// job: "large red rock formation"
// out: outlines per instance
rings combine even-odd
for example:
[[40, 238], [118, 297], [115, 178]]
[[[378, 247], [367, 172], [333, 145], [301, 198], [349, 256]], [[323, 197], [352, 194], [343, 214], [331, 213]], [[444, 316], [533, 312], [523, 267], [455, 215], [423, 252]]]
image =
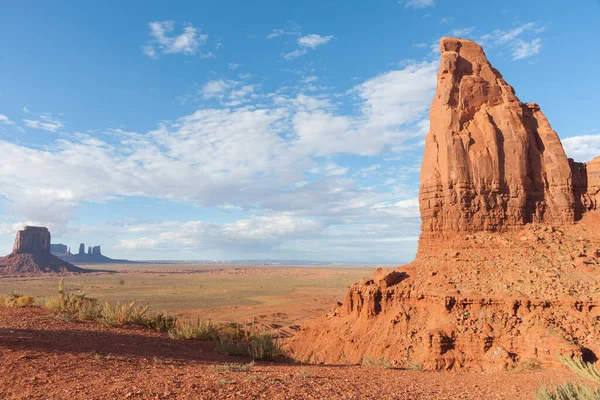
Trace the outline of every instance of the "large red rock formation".
[[85, 272], [85, 270], [63, 261], [57, 257], [50, 253], [51, 234], [46, 227], [40, 227], [26, 226], [24, 230], [18, 231], [16, 237], [12, 253], [4, 257], [0, 258], [0, 274], [7, 275], [33, 275], [50, 272], [59, 273], [76, 273]]
[[395, 270], [376, 270], [372, 277], [350, 286], [344, 301], [326, 316], [305, 325], [287, 344], [295, 358], [311, 362], [358, 363], [366, 357], [384, 357], [398, 367], [435, 369], [478, 369], [511, 368], [538, 362], [544, 365], [557, 364], [557, 354], [579, 355], [591, 361], [600, 355], [600, 294], [597, 289], [600, 279], [600, 158], [588, 163], [576, 163], [567, 158], [559, 139], [536, 104], [520, 102], [513, 89], [490, 64], [480, 46], [469, 40], [443, 38], [440, 45], [441, 57], [437, 91], [430, 110], [430, 132], [427, 136], [421, 174], [420, 205], [423, 231], [416, 260]]
[[503, 231], [533, 222], [556, 224], [572, 223], [576, 217], [576, 204], [569, 162], [560, 141], [536, 103], [524, 104], [517, 98], [513, 89], [491, 65], [480, 46], [470, 41], [446, 38], [441, 41], [441, 61], [436, 94], [431, 106], [430, 117], [431, 132], [427, 135], [421, 175], [420, 203], [423, 233], [438, 235], [460, 232]]

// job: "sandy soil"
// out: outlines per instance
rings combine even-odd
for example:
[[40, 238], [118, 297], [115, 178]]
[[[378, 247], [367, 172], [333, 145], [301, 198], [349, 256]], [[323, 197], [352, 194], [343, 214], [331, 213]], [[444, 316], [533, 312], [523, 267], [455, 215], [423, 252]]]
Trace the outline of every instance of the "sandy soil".
[[94, 323], [68, 322], [56, 318], [47, 310], [37, 308], [17, 309], [0, 307], [0, 398], [7, 399], [302, 399], [529, 399], [541, 381], [562, 381], [563, 372], [546, 370], [534, 372], [482, 374], [478, 373], [439, 373], [383, 369], [374, 367], [302, 365], [283, 361], [275, 363], [258, 363], [248, 372], [223, 371], [218, 368], [226, 363], [248, 363], [249, 359], [224, 356], [215, 352], [213, 343], [172, 340], [165, 335], [146, 329], [107, 328]]

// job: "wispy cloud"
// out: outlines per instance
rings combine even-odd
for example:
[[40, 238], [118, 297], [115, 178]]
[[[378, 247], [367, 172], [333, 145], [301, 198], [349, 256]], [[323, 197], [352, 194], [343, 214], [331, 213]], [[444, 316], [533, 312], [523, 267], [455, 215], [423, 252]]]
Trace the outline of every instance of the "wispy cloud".
[[265, 37], [267, 37], [267, 39], [272, 39], [277, 37], [290, 35], [292, 36], [301, 34], [301, 30], [299, 25], [293, 22], [288, 23], [288, 27], [284, 28], [275, 29]]
[[193, 55], [197, 53], [200, 46], [208, 40], [208, 35], [200, 33], [196, 28], [191, 25], [185, 26], [182, 33], [178, 35], [174, 35], [175, 25], [174, 21], [155, 21], [148, 24], [150, 30], [149, 34], [151, 38], [150, 42], [143, 48], [143, 52], [151, 58], [158, 58], [159, 54], [173, 54], [180, 53], [188, 55]]
[[405, 7], [410, 8], [416, 8], [414, 9], [430, 7], [435, 5], [435, 0], [403, 0], [405, 1], [400, 0], [399, 3], [404, 3]]
[[284, 53], [283, 52], [282, 57], [287, 60], [291, 60], [299, 57], [306, 54], [308, 50], [304, 49], [298, 49], [296, 50], [288, 53]]
[[11, 125], [15, 124], [14, 123], [13, 121], [9, 119], [6, 115], [0, 114], [0, 124]]
[[306, 54], [309, 49], [313, 50], [327, 43], [332, 40], [335, 36], [323, 36], [316, 34], [309, 34], [304, 36], [300, 36], [297, 40], [297, 44], [301, 47], [300, 48], [288, 53], [283, 53], [282, 57], [287, 60], [291, 60], [299, 57]]
[[[479, 42], [487, 48], [492, 48], [496, 47], [509, 53], [513, 60], [517, 60], [527, 58], [540, 53], [542, 45], [542, 40], [538, 35], [545, 31], [545, 27], [534, 22], [530, 22], [521, 25], [514, 28], [505, 30], [497, 29], [490, 33], [484, 35], [479, 38]], [[529, 38], [522, 38], [525, 36], [529, 36]]]
[[516, 45], [513, 50], [513, 60], [523, 59], [540, 53], [540, 50], [542, 46], [540, 38], [536, 38], [528, 42], [518, 39]]
[[64, 127], [64, 124], [59, 120], [55, 118], [49, 113], [44, 113], [39, 116], [40, 120], [23, 119], [24, 124], [30, 128], [44, 130], [50, 132], [56, 132]]
[[297, 42], [300, 46], [307, 47], [312, 49], [316, 49], [316, 48], [329, 42], [334, 36], [323, 36], [316, 34], [310, 34], [305, 36], [300, 37]]
[[473, 32], [474, 32], [476, 28], [474, 27], [470, 27], [466, 28], [456, 28], [451, 30], [450, 32], [450, 36], [457, 37], [465, 37], [469, 35]]

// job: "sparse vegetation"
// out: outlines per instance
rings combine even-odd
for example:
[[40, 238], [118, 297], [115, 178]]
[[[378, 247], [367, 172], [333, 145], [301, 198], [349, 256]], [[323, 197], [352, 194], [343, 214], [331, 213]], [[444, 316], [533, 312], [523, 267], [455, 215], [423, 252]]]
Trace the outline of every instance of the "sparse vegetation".
[[176, 324], [176, 317], [165, 312], [157, 311], [150, 311], [148, 306], [139, 305], [134, 302], [126, 304], [121, 304], [118, 302], [114, 307], [107, 303], [99, 305], [96, 299], [87, 297], [85, 291], [71, 292], [65, 290], [63, 280], [60, 280], [58, 290], [59, 296], [46, 300], [45, 307], [51, 309], [58, 311], [60, 317], [68, 317], [70, 321], [75, 318], [82, 320], [92, 320], [97, 321], [107, 326], [127, 325], [142, 326], [151, 328], [166, 332], [173, 329]]
[[247, 343], [243, 342], [238, 342], [228, 338], [220, 338], [216, 342], [216, 351], [221, 354], [233, 356], [244, 356], [249, 355], [249, 351]]
[[251, 362], [246, 364], [226, 364], [214, 366], [213, 369], [216, 372], [221, 372], [225, 371], [234, 372], [249, 372], [253, 370], [254, 366], [254, 361]]
[[[543, 385], [535, 394], [537, 400], [593, 400], [600, 399], [600, 388], [597, 386], [591, 386], [580, 380], [576, 381], [570, 380], [563, 384], [557, 384]], [[567, 357], [560, 357], [560, 361], [567, 366], [580, 377], [587, 379], [598, 385], [600, 384], [600, 371], [595, 364], [582, 361], [584, 360]]]
[[186, 319], [179, 322], [171, 333], [171, 337], [187, 340], [195, 340], [208, 341], [217, 340], [219, 333], [216, 326], [212, 324], [210, 320], [206, 322], [202, 321], [199, 318], [195, 320]]
[[509, 371], [517, 373], [520, 372], [524, 372], [537, 371], [542, 369], [542, 366], [540, 362], [536, 359], [529, 359], [521, 362], [514, 368]]
[[267, 361], [271, 360], [283, 354], [283, 348], [279, 338], [274, 337], [270, 331], [264, 330], [260, 332], [250, 335], [249, 352], [253, 359]]
[[9, 307], [25, 307], [32, 306], [35, 302], [35, 297], [29, 296], [13, 293], [5, 297], [0, 297], [0, 306]]

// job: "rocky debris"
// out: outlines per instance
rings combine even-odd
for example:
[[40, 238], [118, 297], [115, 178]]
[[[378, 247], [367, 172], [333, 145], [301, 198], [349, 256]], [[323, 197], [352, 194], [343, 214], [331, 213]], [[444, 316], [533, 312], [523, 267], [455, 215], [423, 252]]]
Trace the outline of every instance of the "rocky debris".
[[[516, 96], [514, 90], [490, 64], [482, 48], [472, 41], [444, 37], [440, 44], [441, 57], [437, 89], [430, 111], [430, 131], [426, 138], [425, 150], [421, 173], [420, 204], [423, 234], [441, 235], [458, 232], [501, 231], [517, 228], [529, 223], [569, 224], [582, 217], [576, 213], [580, 200], [576, 198], [570, 164], [560, 141], [537, 104], [521, 102]], [[580, 179], [579, 186], [585, 186], [584, 180]], [[587, 208], [595, 209], [595, 203]]]
[[598, 288], [600, 281], [600, 156], [588, 163], [577, 163], [567, 158], [557, 135], [551, 128], [537, 104], [520, 102], [513, 90], [487, 60], [481, 46], [467, 40], [444, 38], [441, 42], [441, 59], [437, 90], [430, 112], [430, 132], [427, 136], [421, 176], [420, 206], [423, 229], [415, 262], [395, 269], [380, 269], [349, 288], [343, 303], [326, 316], [305, 325], [287, 344], [294, 358], [307, 362], [360, 363], [364, 357], [387, 359], [391, 364], [409, 368], [419, 365], [428, 370], [459, 369], [487, 370], [512, 369], [531, 362], [547, 366], [558, 365], [557, 355], [581, 356], [587, 361], [596, 361], [600, 354], [600, 294]]
[[50, 253], [51, 234], [46, 227], [39, 227], [27, 226], [22, 230], [17, 232], [16, 239], [14, 244], [12, 253], [4, 257], [0, 258], [0, 274], [5, 275], [35, 275], [43, 273], [78, 273], [86, 271], [64, 261]]

